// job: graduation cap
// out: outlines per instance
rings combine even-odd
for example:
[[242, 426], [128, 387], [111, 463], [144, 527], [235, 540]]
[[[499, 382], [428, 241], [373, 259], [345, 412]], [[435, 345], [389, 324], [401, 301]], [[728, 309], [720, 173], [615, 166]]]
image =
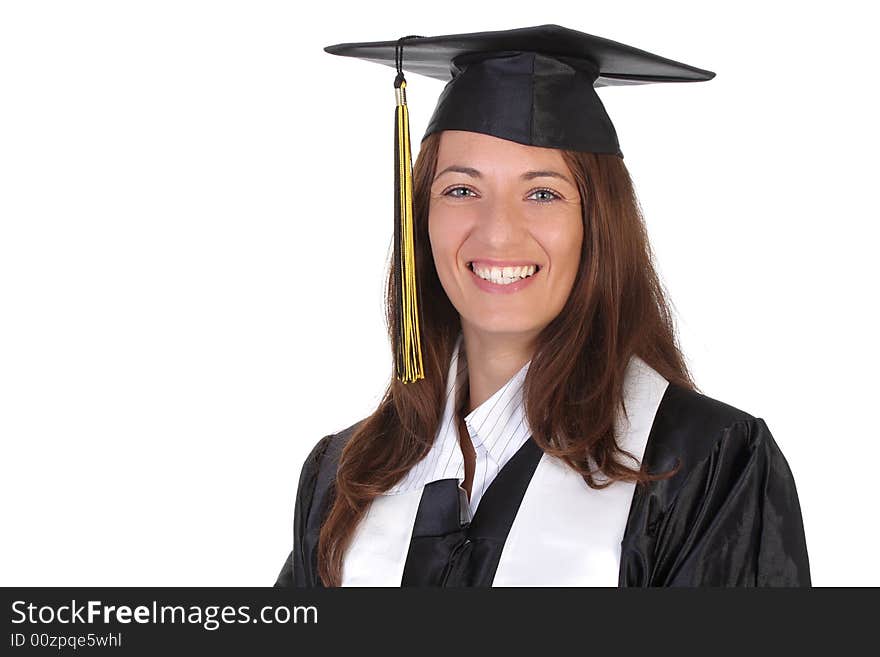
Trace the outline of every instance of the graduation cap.
[[345, 43], [324, 47], [328, 53], [362, 59], [395, 68], [395, 248], [395, 288], [398, 292], [396, 377], [405, 384], [424, 378], [420, 343], [418, 298], [413, 246], [412, 164], [405, 71], [446, 81], [423, 138], [443, 130], [462, 130], [482, 133], [528, 145], [598, 153], [608, 153], [623, 157], [613, 125], [595, 89], [599, 87], [664, 82], [709, 81], [716, 74], [632, 47], [554, 24], [507, 30], [426, 37], [411, 35], [392, 41]]

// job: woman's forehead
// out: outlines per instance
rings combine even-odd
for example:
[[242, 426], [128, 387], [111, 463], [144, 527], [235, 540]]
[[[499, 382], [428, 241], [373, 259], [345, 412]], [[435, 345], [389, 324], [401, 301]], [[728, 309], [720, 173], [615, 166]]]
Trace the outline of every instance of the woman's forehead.
[[440, 172], [451, 166], [468, 167], [482, 171], [502, 173], [508, 171], [518, 174], [523, 167], [561, 167], [563, 172], [567, 170], [561, 151], [556, 149], [527, 145], [478, 132], [455, 130], [448, 130], [441, 133], [438, 152], [437, 171]]

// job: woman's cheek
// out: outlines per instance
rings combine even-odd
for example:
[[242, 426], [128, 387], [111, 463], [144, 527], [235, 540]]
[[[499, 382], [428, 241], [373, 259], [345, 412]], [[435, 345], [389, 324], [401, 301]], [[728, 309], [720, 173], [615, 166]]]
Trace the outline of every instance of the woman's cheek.
[[429, 225], [429, 232], [431, 236], [432, 247], [434, 252], [438, 268], [447, 271], [455, 265], [455, 256], [458, 246], [452, 223], [444, 220], [443, 213], [439, 213], [433, 219], [433, 223]]
[[431, 243], [431, 250], [433, 255], [435, 267], [442, 282], [445, 288], [452, 272], [450, 268], [454, 265], [455, 251], [449, 239], [448, 231], [444, 231], [442, 219], [439, 217], [432, 217], [432, 221], [429, 225], [429, 235]]

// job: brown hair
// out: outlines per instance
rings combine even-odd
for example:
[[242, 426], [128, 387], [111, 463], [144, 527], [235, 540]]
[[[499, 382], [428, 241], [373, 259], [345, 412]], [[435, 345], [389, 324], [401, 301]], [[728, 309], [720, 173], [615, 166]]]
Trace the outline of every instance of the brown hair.
[[[580, 267], [567, 302], [558, 316], [540, 332], [524, 384], [524, 408], [533, 439], [545, 453], [559, 457], [580, 473], [591, 488], [603, 488], [618, 480], [644, 482], [671, 477], [678, 469], [656, 475], [620, 463], [619, 454], [639, 461], [618, 446], [613, 432], [616, 410], [622, 400], [624, 373], [631, 356], [637, 355], [666, 379], [689, 390], [696, 388], [677, 343], [673, 321], [663, 287], [656, 272], [641, 211], [628, 171], [617, 155], [561, 151], [580, 191], [584, 232]], [[424, 138], [414, 169], [414, 197], [416, 265], [422, 315], [421, 330], [425, 379], [405, 385], [393, 377], [376, 411], [361, 422], [341, 454], [336, 477], [334, 500], [320, 531], [317, 568], [324, 587], [340, 585], [343, 559], [356, 527], [373, 499], [394, 485], [431, 449], [444, 406], [448, 366], [461, 325], [459, 315], [443, 290], [433, 260], [428, 233], [430, 189], [436, 169], [440, 132]], [[398, 318], [392, 261], [385, 302], [391, 353], [395, 354]], [[608, 481], [593, 480], [598, 470]]]

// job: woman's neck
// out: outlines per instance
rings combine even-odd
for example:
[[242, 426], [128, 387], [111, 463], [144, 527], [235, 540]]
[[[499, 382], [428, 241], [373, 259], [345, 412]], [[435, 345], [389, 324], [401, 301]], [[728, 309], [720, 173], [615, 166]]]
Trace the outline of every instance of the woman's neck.
[[532, 357], [535, 336], [531, 334], [488, 334], [484, 332], [472, 330], [463, 325], [463, 348], [466, 354], [469, 385], [469, 400], [466, 411], [468, 413], [483, 403], [509, 381]]

